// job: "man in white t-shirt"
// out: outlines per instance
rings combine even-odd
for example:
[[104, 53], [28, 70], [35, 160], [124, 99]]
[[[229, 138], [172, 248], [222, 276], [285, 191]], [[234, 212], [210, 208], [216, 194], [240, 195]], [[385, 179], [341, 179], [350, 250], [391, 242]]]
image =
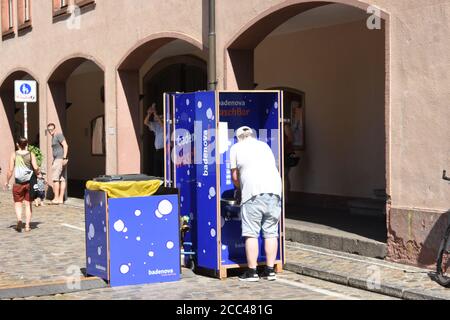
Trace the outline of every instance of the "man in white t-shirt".
[[281, 213], [281, 200], [282, 186], [281, 177], [276, 165], [276, 161], [271, 149], [267, 144], [256, 139], [250, 127], [242, 127], [237, 130], [238, 143], [232, 146], [230, 153], [230, 158], [233, 181], [236, 187], [241, 189], [241, 196], [242, 236], [246, 238], [245, 245], [248, 265], [248, 269], [239, 279], [243, 281], [258, 281], [259, 277], [257, 273], [257, 260], [259, 253], [259, 245], [258, 240], [262, 229], [264, 239], [267, 264], [261, 277], [270, 280], [276, 280], [274, 266], [278, 250], [279, 224]]

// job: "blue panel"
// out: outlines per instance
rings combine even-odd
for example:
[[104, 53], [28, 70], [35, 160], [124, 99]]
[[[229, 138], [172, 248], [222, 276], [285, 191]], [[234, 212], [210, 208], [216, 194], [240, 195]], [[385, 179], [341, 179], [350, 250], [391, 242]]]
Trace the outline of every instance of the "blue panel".
[[[195, 134], [194, 130], [195, 118], [195, 94], [175, 94], [175, 113], [174, 117], [175, 121], [175, 150], [176, 186], [180, 191], [180, 207], [181, 215], [189, 217], [190, 221], [190, 231], [186, 233], [184, 241], [192, 243], [195, 249], [197, 245], [196, 221], [197, 217], [196, 188], [196, 167], [194, 164], [194, 140]], [[192, 250], [189, 246], [186, 250]]]
[[197, 169], [196, 171], [197, 183], [197, 233], [198, 241], [197, 254], [198, 266], [209, 269], [218, 270], [218, 227], [217, 214], [218, 210], [217, 205], [217, 191], [218, 183], [216, 175], [216, 147], [217, 143], [216, 134], [216, 97], [215, 92], [201, 92], [196, 94], [196, 109], [195, 118], [197, 125], [201, 125], [201, 128], [196, 127], [196, 141], [195, 148], [196, 157], [195, 161]]
[[[247, 264], [245, 250], [245, 239], [241, 237], [242, 231], [241, 224], [240, 211], [240, 207], [231, 207], [223, 203], [222, 204], [221, 228], [222, 240], [221, 254], [222, 258], [221, 263], [224, 265]], [[266, 258], [265, 256], [263, 239], [262, 236], [259, 240], [259, 251], [258, 262], [265, 262]]]
[[[216, 137], [216, 118], [217, 110], [214, 92], [199, 92], [186, 94], [175, 94], [175, 121], [176, 129], [175, 142], [176, 166], [176, 187], [180, 189], [181, 199], [181, 214], [191, 218], [190, 224], [191, 230], [186, 236], [185, 241], [192, 242], [198, 266], [217, 271], [219, 260], [218, 251], [221, 250], [223, 265], [246, 263], [244, 240], [241, 236], [241, 222], [239, 212], [231, 212], [222, 204], [222, 218], [217, 222], [217, 198], [233, 198], [234, 191], [229, 164], [229, 147], [235, 143], [234, 131], [242, 125], [247, 125], [255, 129], [260, 140], [267, 142], [272, 148], [277, 160], [280, 137], [278, 129], [279, 97], [279, 92], [256, 92], [220, 93], [220, 122], [226, 122], [231, 133], [224, 137]], [[220, 178], [217, 182], [216, 165], [215, 160], [218, 141], [228, 141], [228, 146], [220, 150], [223, 160], [220, 164]], [[258, 259], [261, 262], [265, 260], [265, 255], [260, 238], [260, 255]], [[218, 228], [221, 228], [222, 239], [218, 239]], [[216, 193], [220, 184], [220, 194]]]
[[[173, 94], [165, 94], [165, 113], [164, 117], [165, 121], [165, 126], [164, 128], [166, 137], [165, 146], [165, 154], [164, 158], [166, 170], [165, 173], [165, 182], [171, 182], [173, 178], [172, 173], [171, 149], [171, 140], [173, 129], [173, 127], [170, 122], [172, 119], [173, 112], [172, 107], [172, 102]], [[172, 185], [169, 186], [172, 187]]]
[[111, 286], [117, 286], [175, 281], [180, 279], [180, 254], [178, 196], [174, 195], [115, 199], [109, 199], [110, 264]]
[[[222, 92], [219, 94], [220, 114], [220, 122], [225, 122], [228, 126], [229, 131], [228, 139], [230, 148], [236, 141], [234, 134], [239, 127], [246, 125], [254, 129], [258, 135], [259, 139], [269, 144], [273, 151], [276, 159], [278, 160], [279, 134], [278, 114], [279, 110], [279, 92]], [[224, 198], [229, 198], [233, 195], [234, 187], [231, 180], [231, 172], [229, 166], [229, 150], [222, 156], [221, 167], [221, 193]]]
[[[280, 136], [278, 119], [279, 111], [279, 92], [222, 92], [219, 94], [220, 114], [220, 122], [226, 122], [228, 127], [229, 132], [228, 137], [229, 145], [222, 156], [220, 177], [221, 195], [223, 199], [233, 198], [235, 189], [231, 179], [231, 172], [229, 158], [229, 151], [232, 145], [237, 142], [235, 135], [235, 131], [240, 127], [245, 125], [254, 129], [258, 135], [259, 139], [269, 144], [274, 152], [275, 159], [278, 161], [279, 156], [278, 151]], [[222, 265], [246, 264], [245, 247], [244, 239], [241, 236], [241, 223], [240, 216], [236, 209], [222, 204], [222, 215], [221, 219], [222, 233]], [[265, 261], [265, 253], [263, 247], [263, 240], [261, 236], [259, 240], [260, 246], [260, 254], [258, 258], [259, 263]]]
[[106, 220], [107, 200], [105, 192], [97, 191], [93, 191], [85, 190], [85, 219], [86, 241], [86, 267], [88, 275], [96, 276], [105, 280], [108, 280], [107, 267], [108, 263], [107, 258], [107, 229]]
[[259, 131], [262, 129], [270, 130], [271, 129], [278, 129], [278, 112], [279, 107], [278, 103], [279, 99], [279, 92], [222, 92], [219, 94], [220, 114], [220, 122], [227, 122], [230, 129], [236, 130], [240, 127], [245, 125], [255, 129], [260, 139], [269, 143], [269, 137], [266, 138], [264, 133]]

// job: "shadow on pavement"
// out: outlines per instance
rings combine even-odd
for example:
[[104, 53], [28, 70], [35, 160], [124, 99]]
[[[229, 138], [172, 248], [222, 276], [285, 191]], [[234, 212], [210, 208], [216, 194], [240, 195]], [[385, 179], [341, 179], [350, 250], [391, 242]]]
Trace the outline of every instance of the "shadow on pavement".
[[[39, 225], [44, 224], [41, 222], [31, 222], [30, 224], [31, 230], [38, 229]], [[14, 229], [16, 228], [16, 224], [12, 225], [11, 225], [7, 228], [10, 229]], [[24, 223], [23, 226], [24, 228]]]

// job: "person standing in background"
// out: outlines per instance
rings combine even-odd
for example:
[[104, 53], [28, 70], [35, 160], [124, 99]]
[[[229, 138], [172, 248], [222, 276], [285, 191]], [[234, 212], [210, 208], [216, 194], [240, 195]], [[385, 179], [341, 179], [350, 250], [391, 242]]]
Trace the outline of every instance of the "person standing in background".
[[67, 184], [66, 181], [67, 172], [68, 156], [69, 147], [63, 134], [61, 133], [56, 133], [56, 126], [53, 122], [47, 125], [47, 132], [51, 135], [52, 139], [52, 148], [53, 158], [52, 171], [52, 175], [54, 198], [51, 203], [55, 205], [64, 204], [64, 198]]
[[164, 126], [163, 122], [160, 117], [157, 113], [156, 109], [156, 105], [154, 102], [148, 110], [147, 109], [147, 114], [144, 120], [144, 124], [154, 133], [155, 137], [154, 147], [155, 147], [154, 161], [153, 172], [152, 174], [157, 177], [163, 177], [164, 173]]

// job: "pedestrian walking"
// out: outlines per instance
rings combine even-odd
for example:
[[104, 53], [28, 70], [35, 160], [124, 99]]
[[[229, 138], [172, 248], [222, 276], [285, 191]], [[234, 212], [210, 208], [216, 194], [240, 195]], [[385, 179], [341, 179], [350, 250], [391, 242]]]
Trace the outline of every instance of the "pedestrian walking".
[[281, 203], [282, 183], [280, 174], [277, 168], [275, 158], [270, 148], [267, 144], [256, 139], [251, 128], [245, 126], [237, 130], [238, 143], [231, 147], [230, 156], [233, 183], [241, 190], [241, 201], [242, 235], [245, 239], [245, 245], [248, 270], [238, 278], [243, 281], [258, 281], [260, 278], [257, 272], [257, 261], [259, 254], [259, 238], [262, 231], [266, 256], [266, 266], [260, 277], [269, 280], [276, 280], [276, 274], [274, 268], [276, 257], [278, 252], [279, 224], [281, 213]]
[[64, 198], [67, 184], [66, 181], [67, 172], [68, 156], [69, 147], [63, 134], [61, 133], [56, 133], [56, 126], [53, 122], [47, 125], [47, 132], [51, 135], [52, 139], [51, 143], [53, 156], [52, 171], [52, 177], [54, 198], [51, 203], [55, 205], [64, 204]]
[[39, 168], [34, 154], [28, 151], [28, 140], [22, 137], [17, 142], [18, 150], [12, 153], [10, 157], [9, 169], [7, 173], [7, 179], [5, 185], [5, 189], [10, 189], [10, 180], [14, 175], [14, 184], [12, 188], [13, 198], [15, 205], [15, 211], [17, 219], [16, 231], [21, 232], [23, 227], [22, 217], [23, 213], [23, 206], [25, 206], [26, 222], [24, 231], [28, 232], [32, 230], [30, 225], [32, 216], [31, 199], [30, 191], [31, 191], [30, 181], [34, 172], [38, 176], [40, 176]]

